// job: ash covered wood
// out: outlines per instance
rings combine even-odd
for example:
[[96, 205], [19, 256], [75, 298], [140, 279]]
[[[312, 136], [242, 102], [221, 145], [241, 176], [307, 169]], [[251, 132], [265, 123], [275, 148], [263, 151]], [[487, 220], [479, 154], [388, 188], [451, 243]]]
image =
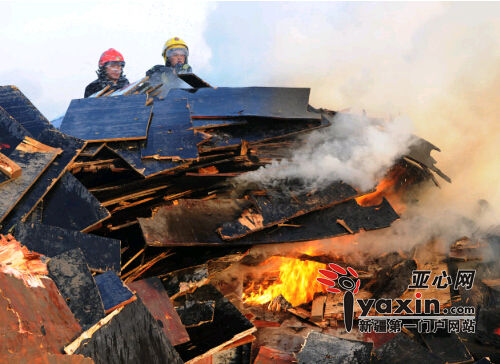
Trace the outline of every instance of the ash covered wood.
[[154, 318], [149, 312], [142, 302], [138, 299], [114, 311], [84, 333], [64, 349], [67, 354], [80, 354], [93, 359], [96, 364], [147, 363], [183, 363], [178, 354]]
[[434, 354], [418, 343], [409, 338], [407, 335], [401, 333], [397, 335], [392, 339], [381, 347], [374, 351], [375, 356], [374, 359], [374, 363], [384, 363], [419, 364], [423, 363], [434, 364], [444, 364], [445, 361]]
[[88, 268], [84, 255], [81, 250], [77, 248], [63, 253], [50, 259], [47, 265], [50, 277], [53, 279], [74, 315], [84, 330], [88, 328], [97, 322], [105, 316], [103, 302], [96, 284]]
[[300, 185], [288, 189], [274, 190], [268, 190], [264, 196], [256, 193], [251, 194], [250, 197], [256, 208], [245, 210], [237, 221], [224, 223], [219, 229], [219, 233], [224, 240], [233, 240], [263, 229], [286, 221], [313, 211], [326, 208], [355, 196], [357, 192], [354, 188], [342, 182], [334, 182], [325, 188], [320, 190], [313, 191], [309, 190], [301, 190]]
[[361, 364], [366, 363], [370, 363], [370, 357], [373, 344], [365, 342], [344, 339], [325, 334], [320, 333], [313, 331], [308, 335], [304, 344], [300, 352], [296, 356], [299, 363], [343, 363], [347, 364], [356, 363]]

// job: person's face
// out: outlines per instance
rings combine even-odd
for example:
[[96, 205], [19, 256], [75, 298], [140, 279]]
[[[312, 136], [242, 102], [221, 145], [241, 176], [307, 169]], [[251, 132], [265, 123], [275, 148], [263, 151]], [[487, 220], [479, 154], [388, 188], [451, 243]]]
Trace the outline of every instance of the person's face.
[[108, 79], [112, 81], [116, 81], [119, 79], [122, 72], [122, 67], [120, 63], [118, 62], [109, 62], [106, 66], [106, 72]]
[[184, 54], [180, 52], [175, 52], [169, 57], [171, 65], [174, 66], [177, 64], [184, 64], [186, 58]]

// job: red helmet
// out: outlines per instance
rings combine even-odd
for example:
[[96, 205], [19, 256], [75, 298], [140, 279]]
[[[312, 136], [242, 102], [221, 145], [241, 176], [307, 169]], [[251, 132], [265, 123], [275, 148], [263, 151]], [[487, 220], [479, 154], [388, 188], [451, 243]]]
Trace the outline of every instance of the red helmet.
[[111, 48], [106, 51], [102, 53], [101, 57], [100, 57], [98, 65], [101, 67], [105, 65], [105, 63], [110, 62], [123, 62], [124, 64], [124, 58], [121, 53], [112, 48]]

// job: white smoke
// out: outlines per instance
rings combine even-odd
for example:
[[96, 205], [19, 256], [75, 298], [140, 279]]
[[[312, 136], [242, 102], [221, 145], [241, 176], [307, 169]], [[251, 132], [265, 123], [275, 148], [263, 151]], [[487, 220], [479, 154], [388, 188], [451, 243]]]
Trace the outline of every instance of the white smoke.
[[407, 152], [412, 138], [413, 125], [408, 118], [398, 117], [385, 121], [367, 117], [362, 115], [339, 113], [333, 118], [331, 127], [324, 128], [310, 134], [302, 147], [294, 152], [293, 157], [272, 163], [256, 171], [242, 175], [240, 181], [258, 182], [269, 185], [278, 184], [287, 179], [302, 179], [309, 187], [318, 188], [336, 180], [341, 180], [362, 191], [366, 191], [374, 187], [396, 160]]

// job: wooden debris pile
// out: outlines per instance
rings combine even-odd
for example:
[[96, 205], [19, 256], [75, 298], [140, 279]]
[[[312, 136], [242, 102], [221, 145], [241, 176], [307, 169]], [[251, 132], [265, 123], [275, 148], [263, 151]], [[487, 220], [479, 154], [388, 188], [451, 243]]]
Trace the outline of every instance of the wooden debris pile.
[[[292, 306], [282, 295], [261, 311], [242, 302], [243, 282], [224, 281], [223, 274], [237, 263], [249, 265], [248, 251], [252, 246], [324, 239], [389, 227], [399, 217], [387, 195], [371, 194], [370, 203], [360, 202], [370, 191], [361, 191], [339, 180], [320, 190], [307, 189], [294, 180], [269, 189], [257, 184], [242, 187], [234, 183], [234, 178], [291, 155], [311, 132], [330, 127], [336, 112], [309, 107], [309, 89], [268, 87], [213, 88], [195, 75], [181, 76], [193, 89], [168, 88], [145, 78], [123, 90], [109, 93], [105, 90], [91, 98], [72, 101], [59, 130], [55, 129], [19, 90], [12, 86], [0, 86], [0, 233], [0, 275], [2, 336], [0, 358], [8, 362], [24, 357], [85, 363], [164, 362], [212, 363], [327, 362], [335, 360], [366, 362], [397, 356], [399, 341], [373, 345], [365, 338], [335, 338], [339, 322], [343, 320], [337, 296], [317, 293], [308, 304]], [[397, 188], [430, 180], [437, 184], [435, 174], [447, 180], [429, 153], [437, 147], [421, 139], [388, 172]], [[409, 294], [402, 277], [414, 268], [410, 256], [396, 262], [390, 259], [379, 264], [380, 270], [366, 269], [365, 284], [359, 294], [369, 297], [391, 293], [400, 298]], [[461, 258], [470, 263], [477, 246], [464, 240], [454, 246], [454, 260]], [[495, 340], [487, 323], [496, 318], [495, 313], [483, 312], [484, 342]], [[392, 339], [416, 345], [419, 338], [407, 334]], [[15, 258], [27, 273], [14, 273], [11, 255]], [[496, 287], [493, 275], [484, 279], [486, 287]], [[437, 351], [431, 338], [424, 353]], [[325, 263], [330, 257], [301, 257]]]

